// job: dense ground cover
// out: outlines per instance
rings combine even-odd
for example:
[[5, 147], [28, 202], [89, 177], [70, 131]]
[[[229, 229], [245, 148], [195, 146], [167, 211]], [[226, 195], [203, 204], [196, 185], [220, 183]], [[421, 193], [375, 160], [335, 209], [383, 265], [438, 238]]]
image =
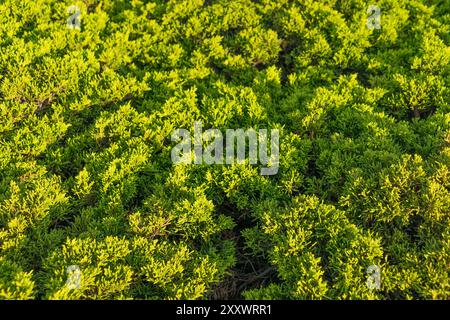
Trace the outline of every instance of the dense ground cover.
[[[450, 2], [445, 0], [380, 0], [375, 3], [381, 10], [381, 29], [367, 28], [369, 2], [357, 0], [258, 0], [108, 1], [2, 0], [0, 4], [0, 299], [207, 299], [256, 298], [279, 299], [450, 299]], [[275, 176], [261, 176], [256, 165], [172, 165], [170, 135], [175, 128], [193, 128], [193, 122], [201, 120], [205, 128], [276, 128], [280, 130], [280, 169]], [[378, 291], [366, 285], [368, 266], [380, 266], [381, 286]], [[66, 27], [70, 5], [80, 7], [81, 29]], [[79, 288], [67, 286], [69, 266], [77, 266], [81, 273]]]

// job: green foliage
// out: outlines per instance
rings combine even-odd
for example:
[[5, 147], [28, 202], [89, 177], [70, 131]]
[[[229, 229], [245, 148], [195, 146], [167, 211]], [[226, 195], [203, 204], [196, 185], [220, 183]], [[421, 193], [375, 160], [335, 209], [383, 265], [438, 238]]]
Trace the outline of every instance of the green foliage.
[[[360, 0], [235, 0], [105, 1], [5, 0], [0, 3], [0, 299], [163, 299], [254, 298], [276, 299], [450, 299], [450, 6], [447, 0], [381, 0], [376, 3], [381, 8], [381, 29], [370, 30], [366, 25], [368, 3]], [[261, 176], [257, 167], [246, 164], [216, 166], [171, 164], [171, 135], [174, 128], [192, 129], [195, 121], [202, 121], [204, 128], [264, 128], [281, 130], [280, 167], [277, 176]], [[381, 267], [381, 289], [373, 290], [366, 285], [368, 266]], [[81, 8], [81, 30], [67, 28], [68, 8], [71, 4]], [[82, 275], [79, 289], [68, 287], [69, 266], [79, 266]], [[231, 282], [239, 292], [228, 290]]]

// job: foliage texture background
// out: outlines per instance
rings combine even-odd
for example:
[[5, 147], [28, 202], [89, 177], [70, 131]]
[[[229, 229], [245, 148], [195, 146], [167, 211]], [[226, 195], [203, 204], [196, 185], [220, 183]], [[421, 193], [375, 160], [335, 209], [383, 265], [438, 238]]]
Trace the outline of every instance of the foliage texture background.
[[[0, 299], [232, 299], [450, 299], [450, 2], [445, 0], [380, 0], [375, 3], [358, 0], [258, 0], [108, 1], [2, 0], [0, 4]], [[177, 128], [192, 128], [195, 120], [202, 120], [205, 128], [277, 128], [281, 130], [280, 170], [276, 176], [260, 177], [258, 167], [249, 165], [217, 166], [172, 166], [170, 133]], [[365, 285], [369, 265], [381, 266], [381, 290], [371, 290]], [[381, 7], [381, 29], [370, 30], [365, 26], [370, 3]], [[67, 266], [78, 265], [82, 272], [81, 287], [75, 291], [67, 287]], [[81, 31], [66, 28], [68, 6], [77, 5], [81, 10]]]

